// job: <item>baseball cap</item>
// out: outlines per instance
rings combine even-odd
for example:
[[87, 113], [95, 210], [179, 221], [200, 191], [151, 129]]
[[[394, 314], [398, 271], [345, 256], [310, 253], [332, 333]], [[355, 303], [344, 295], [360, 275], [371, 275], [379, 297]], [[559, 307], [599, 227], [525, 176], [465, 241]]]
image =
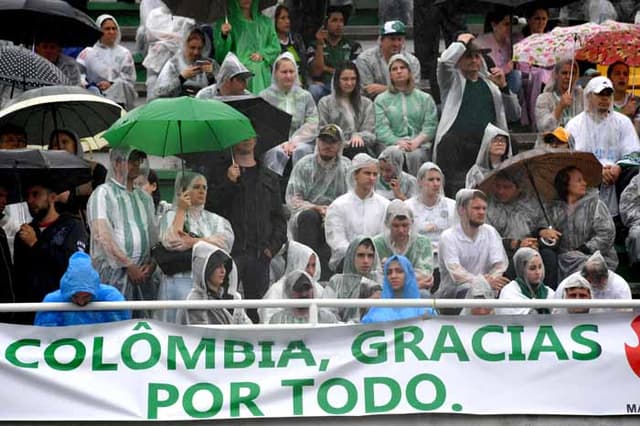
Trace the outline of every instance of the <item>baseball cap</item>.
[[543, 141], [546, 143], [562, 142], [562, 143], [566, 144], [569, 142], [570, 134], [564, 127], [558, 127], [551, 132], [547, 132], [543, 134]]
[[406, 35], [406, 25], [402, 21], [398, 20], [394, 20], [392, 21], [388, 21], [383, 24], [380, 28], [380, 36], [397, 35]]
[[612, 93], [614, 89], [611, 80], [606, 77], [602, 76], [592, 78], [585, 89], [589, 93], [601, 94], [605, 91]]
[[319, 131], [318, 138], [322, 138], [325, 141], [330, 142], [328, 141], [335, 142], [342, 142], [342, 132], [339, 126], [335, 124], [327, 124], [322, 126]]

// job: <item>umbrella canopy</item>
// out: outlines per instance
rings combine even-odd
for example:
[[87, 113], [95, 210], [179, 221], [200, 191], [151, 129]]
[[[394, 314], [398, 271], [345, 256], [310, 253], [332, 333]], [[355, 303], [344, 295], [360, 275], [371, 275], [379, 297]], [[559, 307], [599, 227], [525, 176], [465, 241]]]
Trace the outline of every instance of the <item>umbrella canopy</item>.
[[640, 26], [632, 24], [627, 24], [609, 20], [602, 24], [599, 32], [591, 34], [586, 40], [583, 47], [576, 52], [576, 59], [583, 60], [598, 64], [609, 65], [620, 60], [630, 66], [640, 66]]
[[9, 86], [26, 90], [53, 85], [68, 85], [69, 83], [65, 75], [53, 64], [46, 59], [22, 47], [16, 46], [5, 46], [0, 48], [0, 83]]
[[0, 113], [0, 125], [10, 123], [23, 127], [28, 135], [29, 144], [47, 145], [49, 141], [49, 137], [53, 130], [60, 129], [70, 129], [77, 133], [80, 138], [93, 136], [105, 130], [121, 117], [124, 111], [118, 104], [104, 97], [96, 95], [85, 89], [74, 86], [52, 86], [29, 90], [17, 97], [4, 109]]
[[[576, 0], [478, 0], [479, 2], [506, 6], [510, 7], [515, 8], [533, 3], [547, 8], [554, 7], [561, 7], [567, 4], [574, 2]], [[443, 4], [448, 2], [450, 0], [437, 0], [434, 4]]]
[[56, 39], [64, 46], [82, 46], [93, 45], [102, 35], [101, 30], [89, 16], [61, 0], [1, 0], [0, 5], [0, 39], [10, 40], [16, 43], [30, 45], [43, 37], [50, 37]]
[[[227, 6], [228, 0], [192, 0], [188, 1], [178, 0], [165, 0], [165, 4], [167, 5], [174, 15], [190, 17], [195, 19], [200, 22], [212, 22], [227, 15]], [[260, 0], [259, 8], [261, 10], [276, 4], [278, 0]]]
[[[65, 151], [49, 151], [22, 149], [20, 150], [0, 150], [0, 183], [15, 188], [25, 188], [29, 183], [44, 182], [51, 184], [54, 191], [59, 193], [76, 187], [91, 180], [91, 172], [89, 164], [76, 156]], [[15, 193], [19, 198], [21, 190], [16, 190]]]
[[135, 147], [149, 154], [163, 156], [222, 150], [257, 135], [248, 118], [238, 111], [222, 102], [211, 100], [203, 100], [185, 96], [177, 98], [161, 98], [136, 108], [128, 113], [111, 126], [104, 136], [112, 147], [127, 145]]

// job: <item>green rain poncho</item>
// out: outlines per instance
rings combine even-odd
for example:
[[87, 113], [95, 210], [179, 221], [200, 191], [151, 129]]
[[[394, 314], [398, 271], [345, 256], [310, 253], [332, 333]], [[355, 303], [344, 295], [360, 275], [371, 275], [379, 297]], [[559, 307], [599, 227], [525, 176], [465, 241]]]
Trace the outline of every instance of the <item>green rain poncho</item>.
[[[225, 22], [225, 17], [215, 21], [213, 28], [215, 53], [215, 58], [220, 64], [229, 51], [233, 51], [241, 61], [255, 76], [248, 81], [248, 89], [256, 95], [271, 85], [271, 65], [281, 51], [273, 22], [259, 12], [259, 1], [253, 1], [251, 6], [252, 20], [248, 20], [244, 17], [237, 0], [228, 0], [228, 21], [232, 28], [226, 38], [222, 38], [221, 27]], [[257, 62], [250, 59], [251, 54], [258, 52], [262, 56], [262, 60]]]

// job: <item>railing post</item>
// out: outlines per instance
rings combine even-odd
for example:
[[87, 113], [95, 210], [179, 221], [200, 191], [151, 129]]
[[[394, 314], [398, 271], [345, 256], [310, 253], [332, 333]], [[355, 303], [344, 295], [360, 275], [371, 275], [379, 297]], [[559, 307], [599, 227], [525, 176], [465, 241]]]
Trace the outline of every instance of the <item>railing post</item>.
[[318, 315], [319, 311], [318, 306], [315, 302], [310, 303], [309, 312], [309, 323], [313, 326], [311, 327], [316, 327], [318, 323]]

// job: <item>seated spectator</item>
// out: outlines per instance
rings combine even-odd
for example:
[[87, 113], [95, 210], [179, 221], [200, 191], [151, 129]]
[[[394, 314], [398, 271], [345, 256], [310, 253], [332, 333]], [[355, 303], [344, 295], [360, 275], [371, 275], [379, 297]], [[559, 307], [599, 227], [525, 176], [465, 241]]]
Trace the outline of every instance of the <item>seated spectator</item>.
[[[84, 308], [91, 302], [119, 302], [125, 300], [124, 296], [113, 286], [101, 283], [98, 274], [92, 265], [90, 256], [83, 252], [76, 252], [70, 257], [67, 269], [60, 281], [60, 288], [46, 295], [42, 302], [48, 303], [71, 302]], [[62, 326], [92, 324], [119, 321], [131, 319], [131, 312], [126, 310], [112, 311], [83, 311], [41, 311], [36, 314], [34, 325], [39, 326]]]
[[313, 152], [313, 143], [317, 134], [318, 114], [316, 106], [310, 93], [300, 87], [294, 57], [287, 52], [280, 55], [274, 62], [273, 77], [272, 85], [261, 92], [260, 96], [271, 104], [292, 115], [291, 125], [289, 131], [289, 140], [265, 153], [264, 160], [267, 166], [278, 174], [282, 175], [290, 157], [294, 164], [300, 159], [306, 155]]
[[[553, 297], [558, 298], [561, 293], [561, 299], [571, 299], [588, 300], [593, 299], [591, 284], [585, 278], [578, 274], [573, 274], [563, 281], [563, 292], [557, 291]], [[589, 313], [590, 308], [569, 308], [565, 309], [561, 308], [556, 308], [552, 313], [563, 313], [565, 312], [573, 314], [580, 313]]]
[[[538, 251], [528, 247], [524, 247], [517, 250], [513, 260], [515, 270], [516, 278], [508, 284], [500, 291], [499, 300], [520, 300], [543, 299], [550, 299], [554, 297], [554, 290], [544, 284], [545, 273], [544, 266], [542, 259]], [[496, 313], [502, 315], [519, 315], [536, 313], [543, 314], [549, 314], [550, 310], [546, 308], [535, 308], [521, 307], [519, 308], [497, 308]]]
[[512, 155], [512, 148], [509, 133], [489, 123], [486, 128], [478, 154], [475, 163], [467, 173], [466, 180], [466, 188], [473, 189], [477, 187], [491, 171], [498, 167], [500, 164]]
[[378, 178], [379, 169], [378, 160], [372, 158], [366, 154], [362, 153], [354, 157], [348, 178], [350, 190], [332, 202], [327, 211], [325, 219], [325, 238], [331, 249], [330, 267], [337, 272], [342, 270], [341, 265], [350, 242], [357, 236], [373, 236], [382, 232], [385, 210], [390, 201], [375, 192], [375, 184]]
[[418, 284], [422, 297], [429, 297], [431, 288], [433, 284], [433, 260], [431, 243], [427, 237], [418, 233], [413, 230], [413, 224], [414, 220], [412, 211], [406, 204], [399, 200], [393, 200], [387, 207], [385, 215], [385, 227], [383, 232], [375, 236], [373, 240], [376, 247], [376, 252], [382, 264], [393, 255], [401, 255], [407, 258], [411, 263], [415, 272]]
[[326, 279], [328, 279], [328, 262], [330, 255], [330, 250], [325, 239], [324, 223], [328, 206], [338, 197], [348, 192], [347, 178], [351, 164], [350, 160], [341, 155], [344, 147], [344, 141], [342, 133], [339, 127], [333, 124], [327, 124], [321, 128], [316, 141], [316, 153], [308, 155], [301, 159], [293, 168], [286, 190], [286, 202], [291, 214], [289, 222], [289, 228], [294, 239], [308, 246], [320, 255], [321, 262], [326, 272]]
[[620, 215], [622, 222], [629, 230], [625, 243], [627, 252], [632, 269], [634, 273], [640, 272], [640, 175], [636, 175], [631, 181], [621, 194], [619, 207], [620, 209]]
[[558, 282], [562, 280], [572, 273], [580, 269], [585, 261], [596, 251], [600, 251], [606, 259], [610, 269], [615, 269], [618, 264], [618, 258], [614, 247], [615, 227], [606, 205], [599, 199], [597, 189], [588, 189], [583, 173], [577, 167], [568, 167], [559, 171], [554, 180], [554, 185], [559, 197], [546, 207], [549, 224], [540, 217], [538, 236], [544, 239], [557, 242], [558, 260]]
[[542, 134], [542, 144], [537, 143], [536, 148], [541, 148], [553, 150], [559, 149], [566, 150], [574, 150], [575, 142], [572, 136], [568, 133], [564, 127], [558, 127], [551, 132], [547, 132]]
[[148, 99], [184, 96], [194, 96], [201, 90], [216, 81], [214, 77], [219, 68], [217, 63], [211, 59], [202, 56], [206, 41], [205, 35], [202, 30], [196, 28], [190, 31], [185, 39], [183, 47], [168, 61], [163, 66]]
[[379, 178], [376, 184], [376, 192], [390, 200], [397, 199], [403, 201], [408, 199], [416, 194], [417, 190], [417, 181], [415, 177], [410, 174], [403, 171], [404, 157], [403, 151], [397, 146], [388, 146], [378, 157], [380, 168], [380, 173]]
[[67, 77], [69, 84], [75, 86], [80, 85], [81, 81], [81, 77], [78, 64], [73, 58], [62, 53], [62, 47], [59, 42], [55, 37], [49, 37], [45, 36], [36, 43], [34, 49], [37, 54], [48, 60], [61, 70], [63, 74]]
[[[311, 81], [308, 86], [317, 104], [325, 96], [331, 92], [331, 82], [337, 69], [347, 63], [352, 63], [362, 51], [360, 43], [344, 38], [344, 27], [348, 19], [347, 7], [328, 6], [324, 24], [315, 34], [315, 41], [311, 42], [308, 52], [309, 69], [311, 76]], [[355, 87], [359, 91], [359, 84]]]
[[27, 134], [24, 128], [14, 124], [8, 123], [0, 126], [0, 149], [5, 149], [9, 150], [22, 149], [27, 148]]
[[[227, 300], [240, 299], [237, 289], [238, 281], [236, 267], [230, 256], [224, 250], [205, 241], [199, 241], [193, 247], [192, 267], [193, 279], [192, 288], [185, 300]], [[211, 308], [209, 309], [181, 309], [177, 311], [176, 320], [177, 324], [199, 325], [222, 324], [246, 324], [250, 322], [243, 309], [234, 309], [232, 314], [227, 308]]]
[[[376, 253], [375, 245], [371, 237], [356, 237], [350, 243], [345, 256], [343, 272], [332, 276], [324, 290], [323, 298], [342, 298], [346, 299], [369, 298], [380, 298], [382, 275], [379, 258]], [[332, 311], [336, 314], [340, 321], [347, 322], [359, 322], [366, 308], [345, 307], [343, 308], [333, 308]]]
[[[403, 256], [399, 255], [394, 255], [386, 261], [384, 268], [384, 277], [382, 293], [382, 299], [419, 299], [420, 297], [417, 281], [411, 262]], [[431, 308], [417, 307], [372, 307], [362, 319], [362, 323], [372, 323], [383, 322], [422, 317], [426, 315], [433, 316], [437, 315], [435, 311]]]
[[[626, 280], [612, 270], [607, 266], [607, 262], [600, 252], [596, 251], [584, 264], [580, 270], [570, 275], [560, 283], [556, 292], [556, 298], [562, 298], [567, 284], [579, 277], [586, 279], [590, 285], [591, 289], [591, 295], [593, 299], [617, 299], [628, 300], [633, 299], [629, 285]], [[592, 313], [614, 311], [614, 308], [593, 308], [588, 311]]]
[[413, 84], [418, 85], [421, 76], [420, 63], [417, 58], [404, 50], [406, 34], [406, 26], [402, 21], [386, 21], [380, 28], [379, 45], [368, 49], [362, 52], [357, 58], [355, 62], [358, 68], [362, 82], [362, 89], [365, 95], [372, 99], [388, 89], [391, 83], [389, 71], [390, 61], [391, 57], [397, 54], [403, 53], [405, 60], [410, 66], [410, 73], [414, 79]]
[[630, 80], [630, 68], [625, 62], [619, 61], [609, 65], [607, 72], [607, 76], [613, 84], [614, 89], [613, 104], [614, 111], [622, 113], [631, 120], [637, 132], [640, 132], [640, 99], [633, 94], [634, 87], [629, 84]]
[[351, 158], [361, 152], [365, 152], [372, 156], [377, 156], [379, 145], [376, 141], [375, 132], [375, 115], [373, 103], [370, 99], [361, 95], [359, 71], [353, 63], [349, 62], [340, 65], [336, 68], [335, 77], [332, 81], [333, 89], [331, 94], [320, 99], [318, 106], [319, 121], [320, 126], [332, 123], [338, 125], [342, 129], [346, 142], [344, 153], [346, 157]]
[[137, 93], [135, 89], [136, 75], [135, 64], [131, 52], [125, 47], [120, 44], [121, 35], [119, 25], [113, 16], [104, 14], [97, 17], [96, 23], [103, 33], [101, 39], [92, 47], [87, 47], [79, 54], [77, 61], [80, 66], [87, 88], [93, 88], [108, 98], [121, 105], [127, 110], [133, 108]]
[[306, 88], [309, 81], [309, 76], [307, 54], [307, 50], [301, 34], [291, 32], [291, 23], [289, 9], [285, 4], [278, 4], [275, 10], [274, 17], [276, 34], [280, 43], [281, 53], [288, 52], [292, 54], [296, 60], [296, 64], [298, 68], [300, 76], [300, 84]]
[[408, 59], [404, 54], [396, 54], [389, 59], [389, 65], [390, 83], [387, 90], [379, 95], [375, 101], [376, 127], [376, 136], [379, 142], [387, 146], [395, 145], [405, 152], [407, 171], [415, 176], [419, 167], [428, 158], [438, 123], [438, 114], [436, 105], [431, 96], [415, 87], [415, 78]]
[[252, 95], [247, 89], [248, 80], [254, 75], [240, 61], [234, 53], [229, 52], [222, 63], [216, 77], [217, 82], [198, 91], [196, 97], [202, 99], [214, 99], [220, 97], [233, 96]]
[[[490, 300], [495, 300], [495, 294], [493, 290], [484, 279], [477, 279], [471, 286], [465, 298], [467, 300], [475, 300], [479, 299]], [[460, 315], [491, 315], [495, 314], [495, 308], [491, 307], [468, 307], [462, 309]]]
[[[318, 297], [314, 285], [313, 280], [305, 271], [295, 270], [285, 276], [284, 287], [284, 299], [312, 299]], [[309, 307], [301, 307], [299, 308], [285, 308], [281, 309], [272, 316], [269, 321], [270, 324], [284, 324], [309, 323]], [[336, 323], [339, 321], [334, 314], [325, 308], [318, 308], [318, 323]]]

